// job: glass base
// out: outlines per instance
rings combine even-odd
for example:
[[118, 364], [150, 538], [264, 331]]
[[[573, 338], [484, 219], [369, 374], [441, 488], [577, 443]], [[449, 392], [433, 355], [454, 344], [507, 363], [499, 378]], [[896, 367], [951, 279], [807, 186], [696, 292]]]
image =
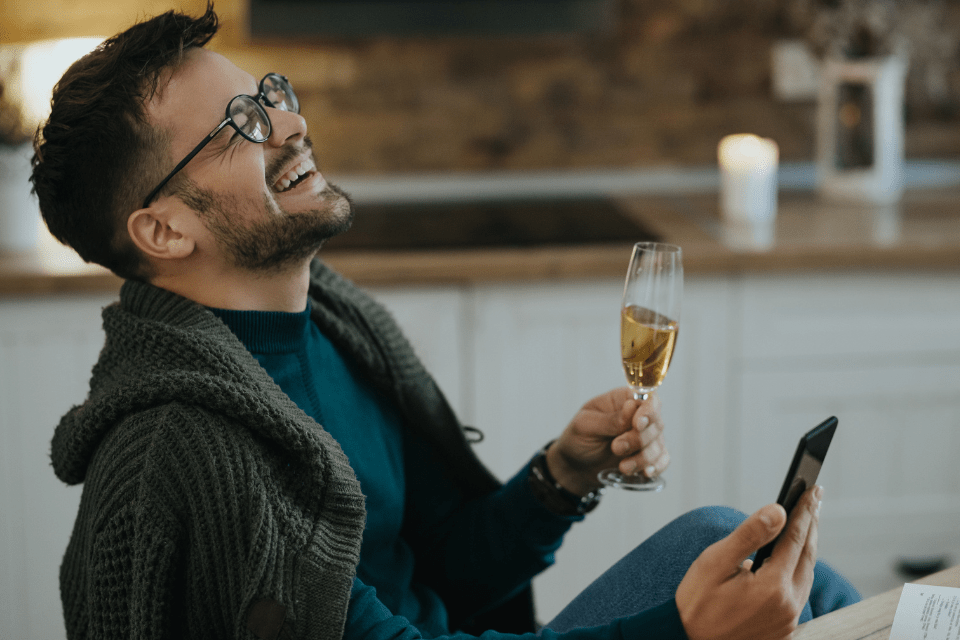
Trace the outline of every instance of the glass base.
[[664, 479], [660, 476], [652, 478], [648, 478], [642, 475], [638, 474], [627, 475], [623, 474], [616, 469], [607, 469], [598, 474], [598, 479], [606, 486], [635, 491], [647, 491], [658, 492], [664, 489], [666, 484]]

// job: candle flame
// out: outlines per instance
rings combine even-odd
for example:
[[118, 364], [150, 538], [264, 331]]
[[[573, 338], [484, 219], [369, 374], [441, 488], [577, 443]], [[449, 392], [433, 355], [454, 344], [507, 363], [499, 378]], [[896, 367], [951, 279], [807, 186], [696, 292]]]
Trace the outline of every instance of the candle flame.
[[776, 142], [768, 138], [762, 138], [753, 134], [734, 134], [723, 137], [718, 148], [718, 158], [721, 166], [728, 169], [741, 170], [767, 171], [775, 168], [778, 162], [779, 152]]

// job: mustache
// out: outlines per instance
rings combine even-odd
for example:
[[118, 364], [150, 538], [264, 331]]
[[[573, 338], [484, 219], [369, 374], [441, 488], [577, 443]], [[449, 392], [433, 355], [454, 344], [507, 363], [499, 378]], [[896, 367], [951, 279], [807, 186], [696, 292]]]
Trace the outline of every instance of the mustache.
[[280, 178], [286, 165], [295, 158], [299, 156], [306, 150], [310, 151], [312, 156], [313, 147], [312, 142], [309, 136], [304, 136], [302, 144], [283, 148], [280, 154], [271, 161], [269, 163], [266, 168], [267, 184], [270, 185], [275, 184]]

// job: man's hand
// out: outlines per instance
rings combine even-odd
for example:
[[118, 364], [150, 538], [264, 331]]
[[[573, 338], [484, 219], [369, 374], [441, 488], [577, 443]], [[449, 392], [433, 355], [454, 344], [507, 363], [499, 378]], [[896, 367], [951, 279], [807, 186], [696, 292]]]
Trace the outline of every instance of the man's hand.
[[592, 399], [582, 407], [557, 441], [547, 450], [547, 464], [553, 477], [569, 491], [582, 495], [601, 487], [596, 475], [604, 469], [618, 467], [624, 474], [641, 473], [649, 477], [656, 476], [667, 468], [671, 459], [664, 443], [660, 411], [661, 403], [655, 391], [645, 402], [634, 400], [630, 389], [624, 386]]
[[811, 590], [816, 559], [819, 509], [823, 489], [816, 485], [806, 491], [792, 513], [783, 535], [777, 543], [772, 554], [755, 573], [750, 570], [753, 562], [747, 557], [775, 538], [784, 525], [786, 514], [781, 506], [774, 504], [765, 506], [751, 516], [726, 538], [710, 546], [694, 561], [677, 589], [676, 600], [683, 625], [690, 640], [776, 640], [790, 638]]

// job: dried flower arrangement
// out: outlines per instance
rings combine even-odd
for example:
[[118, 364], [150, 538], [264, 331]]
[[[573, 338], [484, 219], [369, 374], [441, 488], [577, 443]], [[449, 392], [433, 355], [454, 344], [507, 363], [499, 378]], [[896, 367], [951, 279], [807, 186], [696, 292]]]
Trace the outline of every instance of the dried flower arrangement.
[[912, 94], [926, 102], [956, 102], [958, 96], [951, 96], [960, 71], [960, 61], [957, 56], [960, 27], [960, 7], [955, 0], [786, 0], [786, 14], [795, 31], [804, 35], [812, 50], [820, 56], [851, 59], [899, 54], [908, 57], [912, 70]]
[[947, 26], [947, 3], [943, 0], [788, 0], [787, 10], [791, 22], [805, 34], [813, 49], [819, 54], [855, 58], [905, 52], [914, 53], [917, 48], [941, 55], [951, 55], [955, 49], [955, 35]]

